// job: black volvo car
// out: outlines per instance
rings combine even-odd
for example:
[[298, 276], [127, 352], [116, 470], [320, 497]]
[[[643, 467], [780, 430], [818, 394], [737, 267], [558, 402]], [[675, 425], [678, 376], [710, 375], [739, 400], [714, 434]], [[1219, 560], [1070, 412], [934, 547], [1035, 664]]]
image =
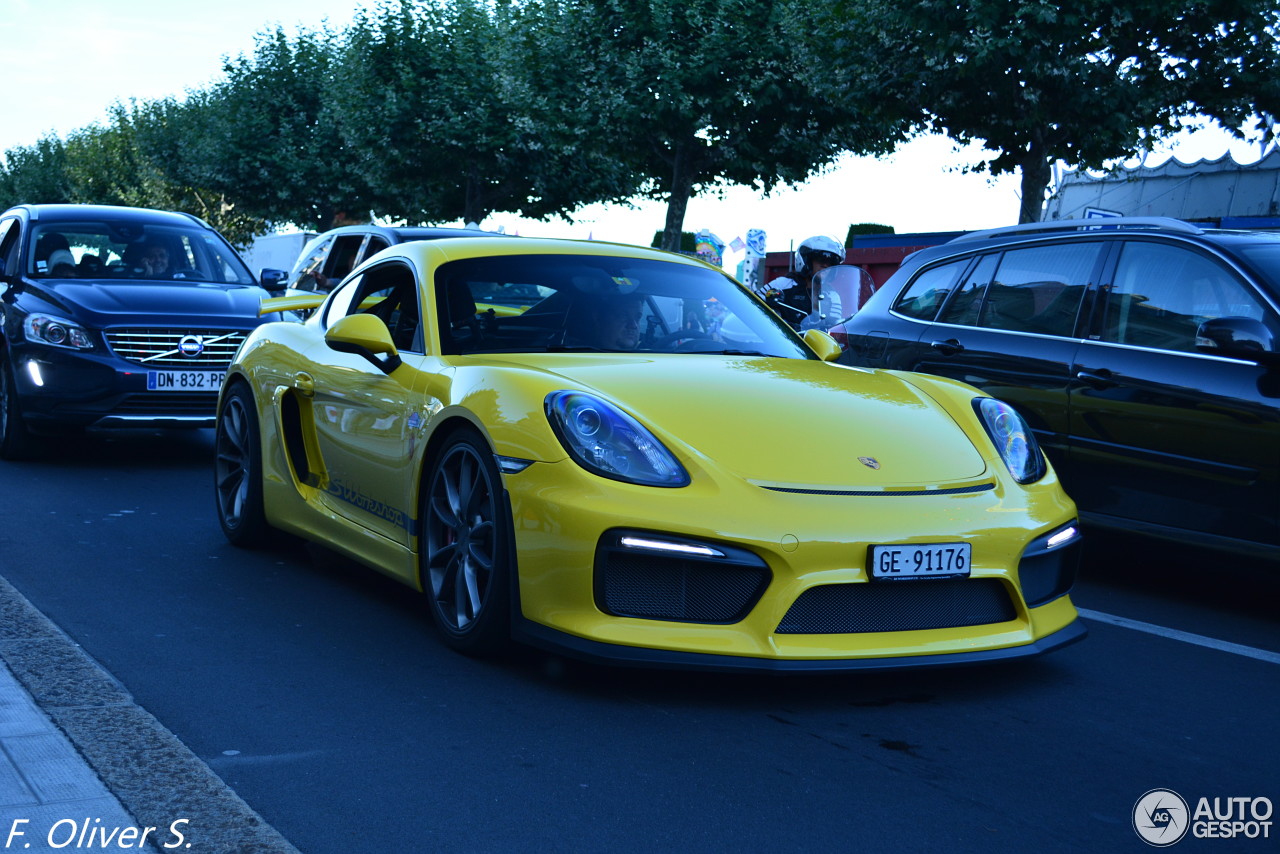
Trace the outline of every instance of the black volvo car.
[[[189, 214], [120, 207], [77, 205], [21, 205], [0, 214], [0, 458], [17, 458], [31, 453], [33, 433], [97, 426], [212, 427], [218, 391], [226, 368], [247, 332], [259, 324], [258, 305], [269, 293], [257, 283], [235, 250], [210, 226]], [[264, 278], [284, 275], [278, 271], [264, 271]]]
[[1274, 559], [1280, 554], [1280, 233], [1210, 230], [1170, 218], [1133, 218], [1039, 223], [974, 233], [912, 255], [858, 313], [831, 331], [847, 348], [840, 361], [852, 365], [926, 372], [963, 380], [1015, 406], [1031, 426], [1088, 523]]

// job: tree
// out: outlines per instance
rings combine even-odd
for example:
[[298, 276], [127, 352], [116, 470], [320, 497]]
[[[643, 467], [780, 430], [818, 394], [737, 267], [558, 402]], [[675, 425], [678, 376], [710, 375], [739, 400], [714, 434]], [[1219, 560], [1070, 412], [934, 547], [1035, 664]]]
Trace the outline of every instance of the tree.
[[120, 203], [188, 212], [204, 219], [235, 246], [242, 248], [249, 246], [255, 236], [268, 230], [268, 220], [241, 196], [201, 184], [200, 179], [205, 173], [203, 162], [197, 156], [190, 142], [198, 129], [191, 120], [192, 108], [170, 99], [113, 109], [113, 130], [126, 136], [138, 167], [132, 179], [121, 183], [119, 193]]
[[6, 203], [59, 203], [115, 205], [182, 211], [202, 217], [232, 242], [243, 246], [266, 227], [262, 220], [240, 214], [222, 194], [183, 183], [179, 168], [184, 143], [181, 134], [169, 134], [160, 117], [164, 113], [160, 105], [127, 106], [116, 104], [111, 109], [109, 123], [74, 130], [64, 141], [51, 136], [41, 139], [35, 146], [8, 151], [6, 175], [0, 184]]
[[587, 202], [631, 194], [615, 163], [585, 147], [572, 112], [586, 112], [579, 93], [566, 89], [559, 68], [563, 46], [548, 42], [539, 9], [466, 0], [421, 4], [404, 0], [358, 16], [344, 39], [343, 62], [335, 75], [334, 100], [346, 146], [362, 153], [355, 166], [367, 182], [385, 192], [388, 211], [410, 220], [479, 222], [498, 209], [537, 218], [566, 213]]
[[184, 105], [169, 104], [167, 120], [184, 128], [189, 148], [184, 160], [190, 182], [223, 193], [245, 213], [273, 222], [287, 222], [323, 231], [352, 217], [363, 222], [380, 200], [355, 167], [361, 154], [346, 146], [328, 97], [334, 68], [340, 61], [337, 36], [327, 31], [300, 33], [291, 39], [281, 28], [258, 36], [254, 52], [228, 61], [224, 66], [225, 80], [203, 91], [190, 94]]
[[1141, 152], [1151, 141], [1178, 130], [1184, 118], [1205, 114], [1238, 134], [1253, 113], [1280, 114], [1280, 4], [1275, 0], [1080, 0], [1065, 5], [1052, 0], [834, 0], [819, 13], [817, 32], [857, 33], [864, 48], [861, 54], [843, 53], [834, 73], [920, 105], [915, 127], [945, 132], [958, 142], [981, 142], [998, 154], [979, 166], [996, 174], [1020, 171], [1022, 191], [1020, 222], [1038, 221], [1055, 160], [1089, 168]]
[[66, 172], [66, 145], [54, 135], [46, 135], [33, 145], [10, 149], [5, 152], [5, 166], [0, 172], [0, 211], [18, 204], [31, 203], [61, 203], [72, 201], [72, 191]]
[[816, 96], [789, 37], [793, 28], [808, 26], [808, 3], [731, 0], [546, 0], [544, 7], [558, 9], [568, 34], [561, 41], [577, 58], [576, 85], [600, 117], [599, 125], [607, 129], [614, 155], [646, 179], [645, 194], [668, 201], [663, 247], [677, 248], [688, 200], [694, 195], [729, 184], [751, 185], [767, 192], [779, 184], [802, 180], [846, 150], [868, 153], [889, 151], [901, 124], [889, 101], [876, 108], [870, 93], [857, 91], [842, 99]]

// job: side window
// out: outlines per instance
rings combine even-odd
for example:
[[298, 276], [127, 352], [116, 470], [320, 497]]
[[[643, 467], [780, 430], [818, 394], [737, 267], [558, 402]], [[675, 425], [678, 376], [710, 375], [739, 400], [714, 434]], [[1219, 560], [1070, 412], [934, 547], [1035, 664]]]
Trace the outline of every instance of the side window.
[[416, 279], [408, 267], [399, 263], [389, 263], [374, 268], [344, 285], [330, 301], [325, 320], [327, 327], [349, 314], [368, 313], [378, 317], [386, 324], [398, 351], [422, 352], [421, 320]]
[[939, 322], [971, 326], [976, 325], [986, 288], [993, 278], [999, 256], [993, 254], [980, 257], [979, 262], [960, 284], [946, 304], [938, 319]]
[[0, 272], [12, 275], [17, 274], [19, 239], [21, 229], [16, 218], [11, 218], [0, 221]]
[[1195, 342], [1197, 327], [1208, 319], [1230, 316], [1247, 317], [1270, 323], [1264, 306], [1255, 293], [1228, 268], [1216, 260], [1188, 248], [1153, 242], [1129, 241], [1123, 247], [1108, 296], [1101, 340], [1117, 343], [1183, 352], [1196, 352]]
[[296, 262], [291, 277], [290, 286], [297, 289], [313, 291], [319, 289], [317, 277], [321, 272], [322, 264], [326, 254], [333, 242], [332, 237], [319, 241]]
[[1103, 248], [1101, 243], [1073, 243], [1011, 250], [1003, 254], [996, 274], [989, 287], [979, 315], [978, 325], [987, 328], [1065, 336], [1072, 336], [1085, 291], [1091, 281]]
[[359, 234], [353, 235], [342, 235], [337, 237], [325, 263], [325, 276], [334, 283], [339, 282], [354, 269], [359, 255], [359, 251], [365, 239], [365, 235]]
[[920, 274], [900, 297], [894, 307], [894, 311], [911, 318], [928, 321], [933, 320], [950, 291], [969, 262], [964, 260], [929, 269]]
[[377, 235], [370, 235], [367, 243], [360, 259], [362, 261], [368, 258], [389, 246], [388, 242], [383, 238]]

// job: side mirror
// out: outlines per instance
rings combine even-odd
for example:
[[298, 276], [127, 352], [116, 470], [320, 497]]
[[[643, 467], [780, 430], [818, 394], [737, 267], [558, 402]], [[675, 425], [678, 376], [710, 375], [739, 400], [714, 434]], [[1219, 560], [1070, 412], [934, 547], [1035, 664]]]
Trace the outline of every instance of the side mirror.
[[839, 358], [843, 351], [839, 344], [827, 332], [817, 329], [810, 329], [803, 334], [803, 340], [822, 361], [831, 362]]
[[285, 283], [288, 277], [288, 272], [283, 270], [271, 268], [265, 268], [260, 271], [260, 283], [263, 288], [270, 292], [282, 292], [285, 288]]
[[1242, 359], [1269, 365], [1280, 364], [1280, 355], [1276, 352], [1274, 335], [1261, 321], [1253, 318], [1230, 316], [1210, 319], [1201, 324], [1197, 330], [1195, 343], [1197, 351], [1208, 354]]
[[326, 344], [335, 351], [360, 355], [388, 375], [401, 365], [401, 361], [389, 330], [381, 319], [371, 314], [355, 314], [342, 318], [331, 326], [325, 335]]

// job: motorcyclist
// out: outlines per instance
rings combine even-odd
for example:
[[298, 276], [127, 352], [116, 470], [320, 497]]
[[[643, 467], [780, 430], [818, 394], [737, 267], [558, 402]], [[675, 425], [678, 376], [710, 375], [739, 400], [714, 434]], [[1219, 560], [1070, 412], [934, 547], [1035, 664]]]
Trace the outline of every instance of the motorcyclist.
[[799, 322], [800, 318], [809, 315], [813, 309], [812, 286], [813, 277], [820, 271], [843, 262], [845, 255], [844, 245], [833, 238], [823, 235], [815, 235], [801, 242], [795, 253], [795, 270], [786, 275], [775, 278], [766, 284], [771, 293], [777, 291], [777, 302], [796, 311], [783, 310], [783, 316], [790, 322]]

